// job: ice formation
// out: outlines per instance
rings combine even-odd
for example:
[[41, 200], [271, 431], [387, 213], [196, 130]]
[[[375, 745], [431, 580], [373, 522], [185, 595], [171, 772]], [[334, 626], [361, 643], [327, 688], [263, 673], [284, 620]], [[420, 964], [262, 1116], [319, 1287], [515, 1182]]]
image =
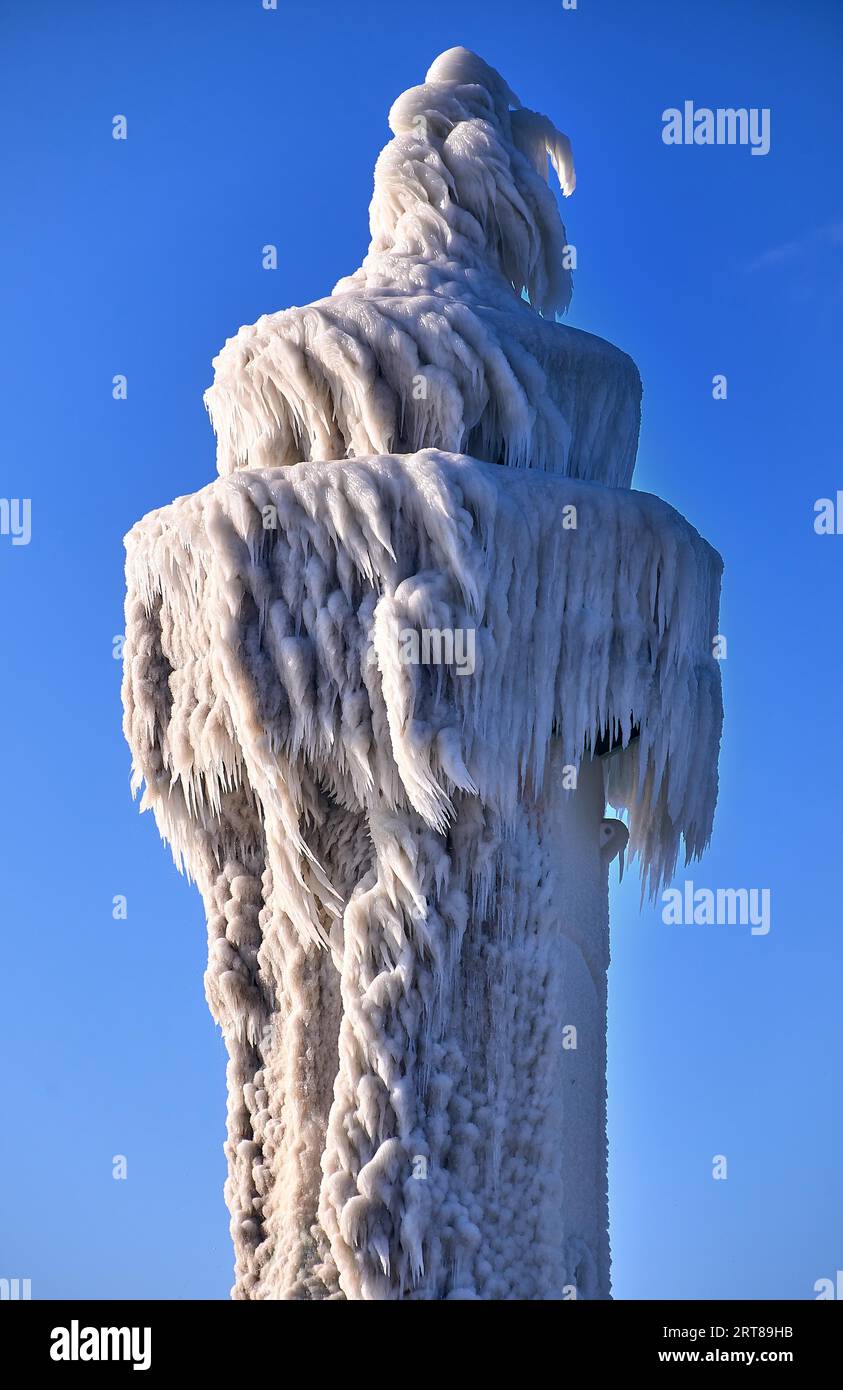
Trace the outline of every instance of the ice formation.
[[[392, 139], [377, 161], [369, 251], [361, 268], [319, 303], [266, 316], [225, 344], [206, 398], [218, 438], [218, 481], [149, 515], [128, 534], [124, 724], [143, 801], [204, 897], [209, 929], [208, 1002], [228, 1044], [228, 1200], [236, 1260], [235, 1297], [258, 1299], [540, 1299], [609, 1297], [605, 1082], [608, 861], [624, 848], [628, 830], [605, 816], [606, 801], [628, 813], [629, 846], [651, 891], [708, 841], [715, 802], [721, 708], [718, 664], [713, 658], [721, 564], [715, 552], [665, 502], [630, 489], [639, 426], [640, 384], [633, 362], [610, 344], [552, 321], [571, 298], [563, 228], [546, 175], [549, 157], [566, 194], [575, 186], [570, 143], [542, 116], [524, 109], [499, 75], [473, 54], [454, 48], [391, 109]], [[420, 660], [407, 661], [407, 633], [431, 639]], [[471, 671], [448, 645], [471, 633]]]

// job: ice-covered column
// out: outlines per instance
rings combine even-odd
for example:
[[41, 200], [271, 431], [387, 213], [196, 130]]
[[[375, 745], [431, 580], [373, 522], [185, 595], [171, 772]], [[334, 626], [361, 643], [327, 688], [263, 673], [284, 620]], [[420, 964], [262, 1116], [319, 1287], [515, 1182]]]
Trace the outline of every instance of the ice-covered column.
[[721, 714], [715, 635], [721, 563], [709, 546], [663, 501], [631, 491], [641, 388], [632, 361], [606, 343], [552, 321], [571, 296], [563, 229], [546, 177], [549, 155], [566, 193], [574, 188], [570, 145], [543, 116], [524, 110], [499, 76], [466, 50], [450, 50], [389, 113], [394, 137], [377, 162], [370, 247], [362, 268], [317, 304], [266, 316], [225, 345], [207, 399], [219, 441], [219, 481], [146, 517], [128, 536], [125, 725], [145, 803], [204, 895], [209, 927], [208, 1001], [229, 1046], [228, 1184], [239, 1298], [599, 1298], [609, 1296], [605, 1091], [609, 862], [626, 848], [627, 828], [606, 815], [606, 803], [627, 810], [629, 842], [651, 889], [672, 872], [680, 844], [698, 854], [711, 832]]

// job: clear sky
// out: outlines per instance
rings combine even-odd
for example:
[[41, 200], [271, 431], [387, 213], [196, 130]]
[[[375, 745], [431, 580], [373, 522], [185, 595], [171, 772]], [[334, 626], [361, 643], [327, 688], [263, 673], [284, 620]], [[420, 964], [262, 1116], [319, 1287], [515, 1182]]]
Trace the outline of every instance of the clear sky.
[[[259, 0], [6, 1], [0, 13], [0, 143], [3, 171], [0, 492], [32, 501], [31, 544], [0, 536], [2, 969], [0, 973], [0, 1277], [31, 1277], [33, 1297], [227, 1297], [232, 1262], [223, 1197], [224, 1051], [203, 999], [204, 923], [199, 894], [178, 876], [152, 822], [131, 803], [113, 641], [122, 630], [122, 536], [142, 514], [212, 479], [215, 447], [201, 398], [223, 340], [264, 312], [318, 298], [362, 259], [374, 157], [388, 137], [387, 109], [443, 49], [462, 43], [499, 68], [525, 104], [548, 114], [573, 140], [579, 187], [563, 211], [579, 259], [570, 322], [615, 341], [636, 359], [644, 381], [644, 419], [636, 484], [676, 506], [724, 554], [725, 727], [716, 831], [704, 861], [676, 877], [703, 886], [771, 889], [772, 928], [664, 926], [658, 908], [639, 909], [636, 875], [613, 887], [609, 1092], [614, 1292], [618, 1297], [813, 1297], [813, 1282], [843, 1267], [840, 1191], [841, 816], [842, 537], [814, 534], [814, 502], [843, 488], [840, 413], [843, 206], [839, 88], [843, 10], [840, 0], [580, 0], [575, 12], [545, 0], [424, 0], [424, 4], [286, 3], [265, 12]], [[661, 111], [684, 103], [771, 109], [771, 151], [663, 144]], [[261, 269], [261, 247], [278, 245], [278, 270]], [[128, 400], [112, 400], [114, 374], [128, 375]], [[128, 117], [128, 140], [112, 140], [113, 115]], [[727, 400], [712, 399], [712, 376], [727, 376]], [[726, 1155], [727, 1180], [712, 1179], [713, 1156]], [[114, 895], [126, 896], [127, 920], [112, 919]], [[126, 1156], [127, 1180], [112, 1178], [113, 1156]]]

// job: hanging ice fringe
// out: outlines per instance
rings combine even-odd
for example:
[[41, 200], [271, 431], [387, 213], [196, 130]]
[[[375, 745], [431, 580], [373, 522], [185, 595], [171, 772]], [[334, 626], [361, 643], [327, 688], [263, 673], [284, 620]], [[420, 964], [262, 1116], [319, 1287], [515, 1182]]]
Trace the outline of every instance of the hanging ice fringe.
[[606, 800], [628, 812], [629, 841], [651, 892], [673, 873], [682, 838], [687, 856], [700, 854], [711, 832], [721, 720], [719, 669], [713, 657], [721, 566], [718, 556], [664, 501], [629, 490], [638, 435], [641, 384], [632, 361], [607, 343], [552, 321], [571, 299], [564, 230], [546, 177], [549, 158], [567, 195], [575, 187], [570, 142], [544, 117], [523, 109], [503, 80], [476, 55], [454, 48], [389, 113], [393, 137], [377, 161], [369, 252], [361, 268], [317, 304], [264, 317], [226, 343], [206, 399], [218, 437], [218, 481], [147, 516], [128, 536], [124, 722], [144, 803], [203, 894], [209, 925], [208, 1001], [229, 1046], [228, 1184], [240, 1299], [546, 1299], [609, 1296], [604, 1082], [608, 860], [623, 849], [627, 830], [604, 816]]

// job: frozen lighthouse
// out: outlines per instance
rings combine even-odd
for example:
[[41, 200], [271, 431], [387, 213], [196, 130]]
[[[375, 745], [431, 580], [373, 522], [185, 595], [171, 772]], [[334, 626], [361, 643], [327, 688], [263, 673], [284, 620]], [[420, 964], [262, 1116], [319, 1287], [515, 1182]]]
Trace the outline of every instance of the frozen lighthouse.
[[[547, 179], [549, 158], [566, 195], [575, 187], [570, 143], [544, 117], [524, 108], [500, 76], [475, 55], [454, 48], [392, 107], [390, 140], [376, 164], [369, 250], [361, 267], [318, 303], [267, 315], [226, 342], [206, 399], [218, 440], [218, 480], [146, 517], [128, 534], [124, 723], [145, 805], [203, 895], [208, 923], [207, 999], [228, 1047], [228, 1184], [238, 1299], [599, 1299], [610, 1296], [605, 1105], [609, 861], [629, 846], [651, 891], [708, 841], [716, 796], [722, 698], [713, 651], [721, 566], [717, 554], [662, 500], [630, 490], [641, 411], [635, 364], [611, 344], [554, 322], [571, 298], [565, 232]], [[607, 816], [607, 805], [626, 810], [628, 826]]]

